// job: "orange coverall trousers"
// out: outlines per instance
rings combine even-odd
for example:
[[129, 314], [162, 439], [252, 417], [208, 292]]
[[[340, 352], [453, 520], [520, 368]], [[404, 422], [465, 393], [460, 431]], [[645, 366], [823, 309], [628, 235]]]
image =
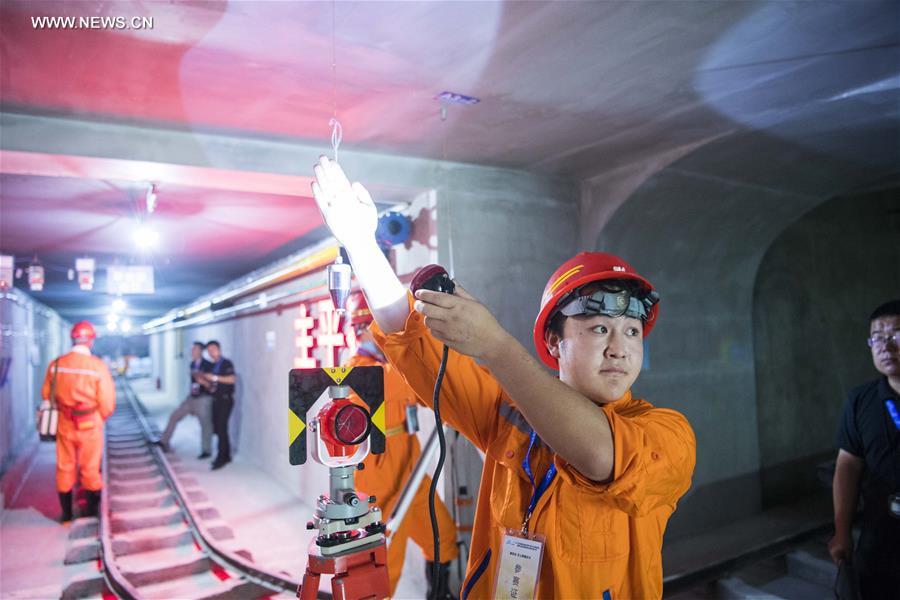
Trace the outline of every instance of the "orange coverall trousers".
[[[405, 432], [406, 406], [416, 404], [416, 397], [393, 367], [367, 356], [357, 355], [348, 360], [348, 366], [383, 366], [385, 371], [385, 424], [388, 434], [385, 453], [377, 455], [369, 455], [364, 462], [365, 468], [357, 472], [355, 481], [358, 489], [368, 494], [376, 496], [376, 506], [380, 507], [385, 520], [389, 517], [397, 503], [399, 496], [421, 453], [419, 441], [415, 434], [409, 434]], [[422, 550], [426, 561], [434, 561], [434, 549], [428, 504], [428, 493], [432, 479], [427, 475], [423, 480], [401, 525], [393, 535], [387, 550], [388, 571], [392, 596], [402, 573], [408, 539], [412, 539]], [[436, 498], [436, 510], [440, 539], [440, 561], [444, 563], [456, 559], [459, 553], [456, 544], [457, 530], [450, 513], [440, 498]]]

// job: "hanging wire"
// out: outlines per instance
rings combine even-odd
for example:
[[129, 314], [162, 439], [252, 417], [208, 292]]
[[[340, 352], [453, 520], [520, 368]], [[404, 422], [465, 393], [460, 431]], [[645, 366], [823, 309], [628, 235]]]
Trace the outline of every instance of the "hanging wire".
[[331, 142], [333, 150], [333, 160], [338, 163], [338, 150], [342, 140], [342, 127], [337, 117], [337, 94], [336, 89], [337, 85], [336, 62], [336, 0], [332, 0], [332, 55], [331, 59], [332, 77], [332, 93], [333, 115], [328, 124], [332, 129], [331, 138]]
[[[448, 105], [443, 99], [440, 102], [440, 107], [441, 127], [442, 131], [441, 138], [441, 154], [442, 160], [441, 169], [442, 173], [446, 171], [447, 155], [447, 125]], [[449, 258], [448, 265], [448, 273], [451, 278], [455, 278], [452, 226], [452, 220], [450, 212], [450, 201], [447, 197], [446, 207], [448, 251]], [[444, 188], [446, 188], [446, 176], [443, 177]]]

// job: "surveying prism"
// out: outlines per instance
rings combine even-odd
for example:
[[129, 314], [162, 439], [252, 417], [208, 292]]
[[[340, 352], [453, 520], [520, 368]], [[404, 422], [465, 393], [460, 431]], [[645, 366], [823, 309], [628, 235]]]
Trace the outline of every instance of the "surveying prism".
[[307, 529], [317, 529], [317, 537], [309, 543], [308, 564], [297, 595], [302, 600], [316, 599], [321, 574], [331, 574], [333, 599], [357, 600], [386, 598], [390, 594], [386, 562], [385, 529], [380, 509], [374, 506], [375, 498], [357, 492], [354, 485], [354, 473], [369, 453], [379, 454], [385, 451], [385, 429], [383, 369], [378, 366], [364, 367], [343, 367], [291, 370], [289, 376], [289, 456], [291, 465], [303, 465], [307, 459], [307, 431], [311, 434], [309, 442], [314, 461], [329, 468], [329, 493], [319, 496], [313, 520], [307, 522]]

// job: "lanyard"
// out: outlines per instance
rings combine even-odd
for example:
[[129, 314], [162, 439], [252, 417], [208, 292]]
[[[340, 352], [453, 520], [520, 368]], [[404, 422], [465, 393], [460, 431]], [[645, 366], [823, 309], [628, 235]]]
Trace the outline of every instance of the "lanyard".
[[900, 431], [900, 413], [897, 408], [893, 400], [889, 399], [885, 400], [885, 404], [890, 415], [898, 431]]
[[523, 533], [527, 533], [528, 529], [528, 525], [533, 511], [537, 503], [540, 498], [548, 488], [555, 476], [557, 471], [555, 465], [552, 461], [545, 474], [537, 487], [530, 465], [530, 455], [536, 441], [537, 435], [532, 427], [530, 437], [530, 441], [528, 449], [522, 463], [523, 469], [528, 476], [533, 488], [533, 493], [524, 517], [522, 528]]
[[219, 372], [223, 359], [220, 358], [214, 365], [213, 369], [213, 373], [217, 375], [219, 374]]

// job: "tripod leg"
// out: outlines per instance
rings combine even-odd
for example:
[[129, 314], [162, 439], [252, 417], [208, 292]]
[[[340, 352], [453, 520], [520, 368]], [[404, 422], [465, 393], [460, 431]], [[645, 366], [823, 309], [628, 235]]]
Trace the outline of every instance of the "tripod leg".
[[301, 600], [317, 600], [319, 586], [320, 574], [312, 571], [308, 565], [296, 596]]
[[[332, 594], [333, 600], [379, 600], [390, 597], [390, 589], [387, 569], [384, 563], [384, 552], [382, 547], [380, 556], [375, 552], [369, 552], [369, 561], [352, 565], [343, 572], [336, 573], [332, 580]], [[380, 564], [376, 557], [382, 558]]]

